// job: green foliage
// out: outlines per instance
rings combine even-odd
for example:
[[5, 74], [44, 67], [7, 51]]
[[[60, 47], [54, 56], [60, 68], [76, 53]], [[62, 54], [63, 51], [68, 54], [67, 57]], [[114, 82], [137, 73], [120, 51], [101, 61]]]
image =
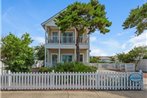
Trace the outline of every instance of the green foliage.
[[115, 57], [110, 57], [110, 60], [112, 63], [116, 61]]
[[135, 60], [131, 57], [134, 55], [130, 55], [128, 52], [128, 54], [124, 53], [119, 53], [121, 54], [117, 54], [117, 57], [120, 62], [127, 63], [133, 63], [134, 61]]
[[45, 67], [40, 67], [39, 70], [39, 72], [51, 72], [53, 70], [51, 68]]
[[135, 9], [131, 10], [130, 14], [123, 24], [124, 29], [126, 29], [136, 27], [137, 31], [136, 32], [137, 35], [141, 35], [139, 34], [143, 33], [144, 30], [147, 30], [147, 3], [143, 4], [142, 6], [138, 7]]
[[79, 36], [86, 32], [86, 31], [90, 31], [87, 33], [89, 34], [95, 31], [95, 30], [99, 30], [100, 32], [100, 33], [104, 34], [108, 32], [110, 32], [109, 31], [108, 27], [111, 26], [111, 23], [106, 16], [105, 7], [105, 6], [101, 4], [96, 0], [91, 0], [91, 2], [87, 3], [76, 2], [70, 5], [64, 10], [55, 18], [55, 22], [58, 27], [60, 27], [60, 29], [62, 32], [66, 31], [66, 30], [71, 28], [75, 28], [77, 32], [76, 41], [76, 48], [77, 62], [81, 61], [80, 60], [79, 55], [80, 55], [79, 46]]
[[96, 72], [97, 68], [92, 66], [87, 66], [82, 63], [76, 62], [70, 62], [68, 63], [59, 63], [55, 66], [49, 68], [47, 67], [43, 67], [39, 68], [39, 72], [52, 72], [53, 69], [55, 72]]
[[32, 49], [29, 45], [33, 42], [32, 41], [28, 33], [23, 34], [21, 38], [19, 38], [11, 33], [10, 34], [3, 38], [2, 39], [2, 49], [1, 54], [2, 60], [7, 66], [7, 68], [5, 69], [11, 70], [13, 72], [25, 72], [30, 71], [31, 65], [34, 63], [33, 48]]
[[98, 63], [100, 59], [97, 57], [90, 57], [90, 63]]
[[147, 53], [143, 58], [143, 59], [147, 59]]
[[44, 60], [44, 54], [45, 56], [44, 52], [45, 54], [44, 49], [44, 45], [43, 44], [39, 46], [36, 46], [35, 49], [35, 55], [37, 60]]
[[[70, 5], [62, 12], [56, 17], [55, 21], [57, 25], [58, 26], [59, 26], [62, 31], [64, 31], [71, 28], [72, 27], [76, 28], [78, 32], [79, 33], [83, 33], [84, 29], [84, 28], [88, 28], [90, 31], [88, 32], [93, 32], [97, 29], [100, 30], [101, 33], [105, 33], [109, 32], [109, 29], [107, 27], [111, 26], [111, 22], [109, 22], [106, 16], [105, 7], [105, 6], [101, 4], [96, 0], [91, 0], [91, 2], [87, 3], [76, 2]], [[83, 31], [80, 31], [81, 30]]]
[[146, 57], [147, 53], [147, 46], [143, 46], [141, 47], [136, 47], [127, 53], [123, 53], [117, 54], [117, 57], [120, 62], [129, 63], [135, 63], [137, 67], [138, 62], [145, 57]]
[[76, 62], [72, 62], [68, 63], [60, 63], [53, 67], [52, 69], [56, 72], [94, 72], [98, 69], [95, 67], [91, 66], [87, 66], [82, 63]]

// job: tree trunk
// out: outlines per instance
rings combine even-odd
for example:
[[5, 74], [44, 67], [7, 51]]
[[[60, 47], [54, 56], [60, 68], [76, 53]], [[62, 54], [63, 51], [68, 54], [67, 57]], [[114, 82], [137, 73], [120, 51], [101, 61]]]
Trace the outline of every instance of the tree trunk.
[[136, 60], [135, 65], [135, 71], [137, 71], [137, 68], [140, 60], [141, 62], [142, 58], [141, 56], [137, 58], [139, 58], [140, 59]]
[[80, 54], [79, 43], [80, 35], [79, 37], [79, 32], [77, 32], [76, 41], [76, 61], [79, 62], [80, 62]]

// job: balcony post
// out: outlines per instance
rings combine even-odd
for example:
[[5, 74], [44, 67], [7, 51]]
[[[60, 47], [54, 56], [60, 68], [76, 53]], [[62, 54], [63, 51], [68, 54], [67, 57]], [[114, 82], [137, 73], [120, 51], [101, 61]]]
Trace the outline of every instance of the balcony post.
[[47, 27], [45, 25], [45, 32], [46, 30], [45, 35], [45, 44], [49, 43], [48, 42], [48, 32], [49, 32]]
[[58, 39], [59, 41], [58, 40], [60, 46], [61, 41], [60, 43], [61, 39], [61, 32], [59, 27]]

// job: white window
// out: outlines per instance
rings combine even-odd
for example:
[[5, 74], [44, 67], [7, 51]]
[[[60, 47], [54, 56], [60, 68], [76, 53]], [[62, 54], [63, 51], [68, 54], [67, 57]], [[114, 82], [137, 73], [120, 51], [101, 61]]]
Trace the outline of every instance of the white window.
[[52, 39], [53, 43], [58, 43], [58, 32], [53, 32], [52, 35]]
[[73, 43], [74, 41], [74, 35], [73, 34], [75, 33], [71, 32], [65, 32], [63, 33], [62, 34], [62, 43]]
[[73, 60], [73, 55], [69, 55], [65, 54], [63, 55], [62, 56], [62, 62], [72, 62]]

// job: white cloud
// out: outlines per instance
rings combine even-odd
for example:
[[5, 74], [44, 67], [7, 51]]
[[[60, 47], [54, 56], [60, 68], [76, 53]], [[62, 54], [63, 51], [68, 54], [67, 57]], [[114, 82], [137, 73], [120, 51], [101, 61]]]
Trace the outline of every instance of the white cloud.
[[119, 32], [121, 33], [117, 33], [117, 36], [121, 36], [125, 33]]
[[100, 44], [98, 43], [102, 41], [98, 40], [99, 39], [95, 36], [90, 36], [90, 51], [91, 49], [90, 55], [93, 56], [106, 56], [108, 54], [106, 52], [98, 47], [99, 46], [95, 44], [97, 43]]
[[97, 41], [97, 38], [95, 36], [91, 36], [90, 39], [91, 42], [93, 42]]
[[107, 39], [109, 40], [101, 41], [100, 43], [109, 47], [110, 48], [120, 48], [121, 44], [120, 45], [119, 41], [112, 39]]
[[98, 48], [94, 47], [92, 48], [91, 49], [90, 55], [93, 56], [107, 56], [106, 52]]
[[36, 42], [44, 44], [45, 42], [45, 38], [43, 37], [38, 36], [34, 36], [31, 38], [35, 41], [33, 42], [37, 41]]
[[[147, 31], [144, 31], [141, 35], [137, 36], [131, 36], [130, 39], [127, 40], [123, 42], [120, 42], [120, 40], [117, 40], [113, 38], [107, 39], [99, 39], [95, 36], [91, 36], [90, 40], [91, 44], [90, 42], [91, 48], [90, 46], [91, 52], [90, 54], [93, 56], [112, 55], [117, 54], [115, 53], [127, 52], [134, 48], [135, 47], [141, 46], [145, 46], [146, 45], [147, 47]], [[121, 32], [120, 36], [122, 34]]]
[[134, 46], [132, 47], [139, 46], [147, 45], [147, 31], [145, 31], [145, 32], [138, 36], [134, 37], [129, 40], [129, 44], [130, 43]]
[[147, 31], [144, 31], [141, 35], [130, 38], [128, 41], [121, 46], [122, 48], [123, 50], [124, 48], [124, 52], [128, 52], [129, 51], [135, 47], [142, 46], [147, 46]]
[[95, 56], [101, 56], [114, 55], [114, 53], [118, 52], [121, 46], [120, 42], [116, 40], [111, 38], [107, 39], [101, 39], [99, 38], [98, 40], [97, 36], [91, 36], [90, 39], [90, 48], [91, 50], [90, 55]]

